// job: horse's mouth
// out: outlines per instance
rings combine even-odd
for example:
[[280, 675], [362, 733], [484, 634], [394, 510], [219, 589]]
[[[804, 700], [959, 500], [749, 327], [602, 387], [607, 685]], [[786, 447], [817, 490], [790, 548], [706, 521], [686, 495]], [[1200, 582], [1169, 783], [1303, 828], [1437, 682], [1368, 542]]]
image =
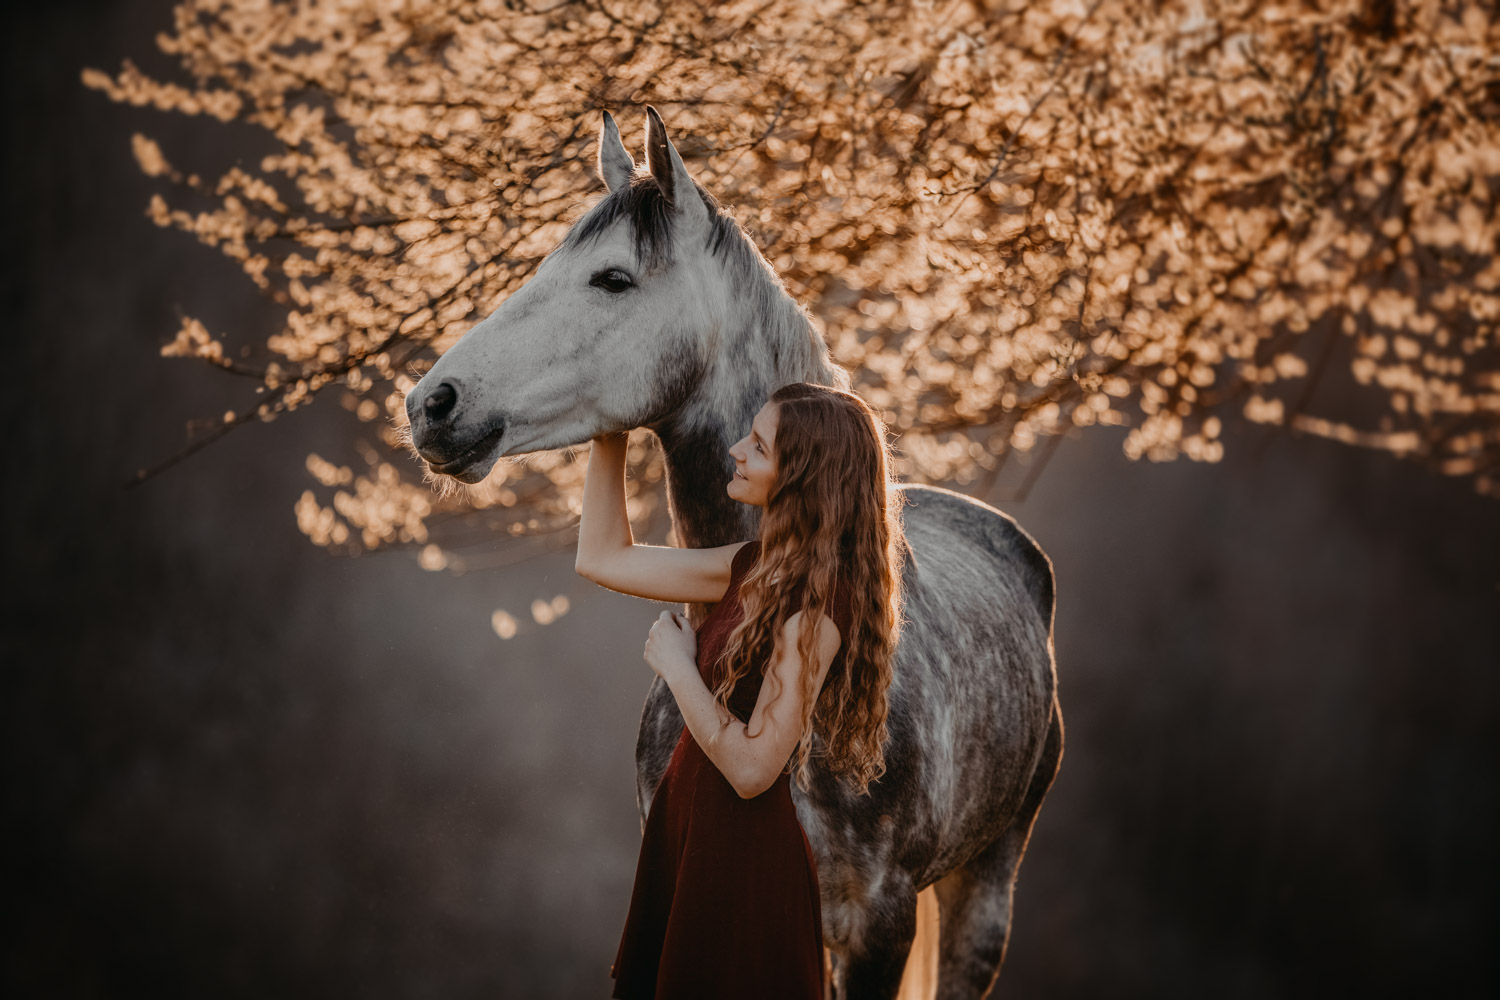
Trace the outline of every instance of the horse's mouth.
[[487, 434], [472, 446], [456, 457], [443, 462], [428, 460], [428, 465], [434, 472], [458, 477], [471, 466], [487, 457], [503, 436], [505, 428], [503, 423]]

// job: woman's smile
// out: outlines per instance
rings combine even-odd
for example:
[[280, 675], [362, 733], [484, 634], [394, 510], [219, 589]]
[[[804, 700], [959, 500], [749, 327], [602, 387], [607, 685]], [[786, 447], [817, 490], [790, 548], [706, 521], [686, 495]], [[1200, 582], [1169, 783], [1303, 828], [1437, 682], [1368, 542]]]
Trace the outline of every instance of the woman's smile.
[[767, 496], [775, 481], [776, 462], [773, 450], [778, 408], [774, 404], [766, 403], [753, 419], [749, 433], [729, 448], [729, 456], [732, 462], [732, 476], [726, 488], [733, 499], [739, 502], [763, 507]]

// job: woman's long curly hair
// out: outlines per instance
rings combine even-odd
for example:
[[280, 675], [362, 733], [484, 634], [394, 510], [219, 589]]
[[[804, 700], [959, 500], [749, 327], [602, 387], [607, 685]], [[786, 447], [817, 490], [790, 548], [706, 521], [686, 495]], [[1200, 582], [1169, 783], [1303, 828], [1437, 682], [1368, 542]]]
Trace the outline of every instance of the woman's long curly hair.
[[[885, 773], [884, 744], [887, 736], [888, 694], [901, 622], [901, 565], [906, 547], [900, 515], [900, 494], [889, 479], [890, 447], [884, 423], [857, 394], [801, 381], [784, 386], [770, 396], [779, 416], [773, 444], [777, 470], [762, 516], [760, 557], [740, 583], [743, 618], [726, 640], [723, 675], [713, 694], [727, 714], [729, 694], [740, 679], [761, 664], [771, 664], [785, 622], [797, 611], [804, 611], [797, 643], [803, 664], [816, 664], [819, 612], [831, 617], [835, 582], [842, 578], [851, 611], [848, 634], [842, 636], [842, 657], [831, 666], [821, 693], [814, 690], [815, 670], [803, 670], [802, 735], [792, 760], [800, 788], [808, 790], [811, 757], [818, 756], [858, 794], [868, 794], [868, 785]], [[826, 749], [814, 753], [815, 730]]]

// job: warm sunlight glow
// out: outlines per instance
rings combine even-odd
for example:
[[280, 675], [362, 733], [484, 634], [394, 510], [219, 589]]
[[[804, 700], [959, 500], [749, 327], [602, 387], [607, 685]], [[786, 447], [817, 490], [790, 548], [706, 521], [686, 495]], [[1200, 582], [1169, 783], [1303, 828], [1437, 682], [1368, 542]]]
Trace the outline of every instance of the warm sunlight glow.
[[[1222, 422], [1243, 419], [1391, 452], [1500, 497], [1499, 213], [1500, 111], [1493, 56], [1500, 34], [1492, 7], [1475, 2], [1226, 4], [1220, 2], [920, 4], [777, 1], [571, 4], [438, 0], [277, 3], [273, 20], [260, 0], [187, 0], [157, 44], [183, 71], [154, 79], [129, 61], [115, 75], [89, 69], [83, 81], [113, 100], [250, 126], [267, 152], [215, 177], [185, 174], [154, 138], [135, 135], [129, 154], [164, 187], [147, 214], [219, 249], [288, 311], [285, 326], [255, 350], [188, 317], [161, 350], [251, 376], [264, 391], [219, 431], [294, 408], [332, 387], [380, 433], [385, 451], [355, 471], [308, 460], [322, 490], [297, 502], [298, 525], [318, 544], [350, 548], [426, 542], [429, 515], [480, 505], [501, 532], [534, 533], [576, 518], [577, 456], [558, 454], [500, 467], [489, 484], [436, 497], [407, 459], [385, 460], [403, 445], [402, 391], [423, 368], [523, 283], [561, 234], [603, 192], [593, 167], [600, 108], [615, 111], [637, 153], [643, 104], [659, 107], [692, 171], [739, 219], [823, 328], [835, 357], [900, 436], [900, 474], [916, 481], [991, 480], [1006, 455], [1075, 427], [1124, 426], [1131, 458], [1220, 461]], [[650, 514], [662, 471], [655, 448], [637, 441], [632, 516]], [[1340, 377], [1368, 399], [1360, 414], [1319, 412], [1315, 386]]]

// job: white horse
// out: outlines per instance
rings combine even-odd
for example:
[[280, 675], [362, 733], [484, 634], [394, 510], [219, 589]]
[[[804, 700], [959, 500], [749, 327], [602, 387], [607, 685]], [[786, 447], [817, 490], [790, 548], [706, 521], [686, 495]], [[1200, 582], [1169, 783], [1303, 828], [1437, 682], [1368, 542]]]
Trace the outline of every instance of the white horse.
[[[731, 499], [724, 489], [734, 470], [728, 447], [746, 433], [755, 413], [777, 387], [797, 380], [848, 388], [848, 373], [831, 363], [825, 343], [746, 234], [690, 176], [654, 109], [648, 109], [647, 169], [637, 170], [610, 115], [604, 115], [597, 166], [609, 193], [576, 224], [525, 285], [444, 354], [406, 398], [414, 448], [433, 470], [471, 484], [482, 480], [502, 456], [580, 445], [603, 433], [648, 426], [664, 448], [670, 509], [678, 538], [688, 547], [719, 546], [756, 537], [760, 510]], [[917, 930], [917, 892], [933, 885], [940, 910], [936, 960], [939, 998], [986, 996], [1003, 961], [1010, 930], [1014, 879], [1038, 811], [1059, 766], [1063, 741], [1053, 656], [1054, 580], [1050, 560], [1012, 518], [982, 502], [939, 488], [902, 484], [907, 550], [902, 571], [907, 617], [890, 688], [886, 772], [865, 797], [852, 796], [827, 770], [817, 770], [810, 793], [792, 785], [797, 814], [815, 853], [834, 986], [840, 999], [895, 997]], [[637, 745], [638, 803], [643, 819], [684, 723], [669, 688], [658, 677], [649, 688]], [[708, 608], [692, 606], [695, 623]]]

